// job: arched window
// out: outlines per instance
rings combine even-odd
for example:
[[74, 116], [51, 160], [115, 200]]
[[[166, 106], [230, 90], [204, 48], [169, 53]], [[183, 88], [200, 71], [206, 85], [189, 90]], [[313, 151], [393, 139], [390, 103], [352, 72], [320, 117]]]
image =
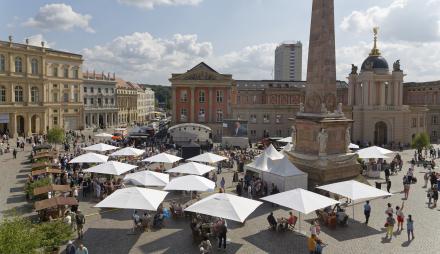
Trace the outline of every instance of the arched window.
[[16, 86], [15, 89], [15, 102], [23, 102], [23, 88], [20, 86]]
[[200, 103], [204, 103], [205, 101], [205, 91], [204, 90], [200, 90], [199, 95], [199, 101]]
[[2, 102], [6, 102], [6, 88], [4, 86], [0, 86], [0, 103]]
[[21, 57], [16, 57], [15, 60], [15, 72], [19, 73], [23, 72], [22, 59]]
[[0, 72], [4, 72], [5, 70], [6, 63], [5, 61], [5, 57], [4, 55], [0, 55]]
[[36, 87], [32, 87], [31, 90], [31, 102], [35, 103], [38, 102], [39, 102], [39, 89]]
[[36, 60], [35, 58], [31, 60], [31, 72], [33, 75], [37, 75], [38, 73], [38, 63], [37, 58]]

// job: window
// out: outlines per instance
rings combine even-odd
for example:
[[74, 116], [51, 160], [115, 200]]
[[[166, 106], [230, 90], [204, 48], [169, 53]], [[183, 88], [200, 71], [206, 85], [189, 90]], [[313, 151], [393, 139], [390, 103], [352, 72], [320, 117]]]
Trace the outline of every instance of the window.
[[205, 101], [205, 91], [203, 90], [202, 89], [199, 93], [199, 101], [200, 103], [204, 103]]
[[216, 93], [216, 99], [217, 103], [222, 103], [223, 101], [223, 91], [221, 90], [217, 90]]
[[38, 63], [37, 59], [32, 59], [31, 62], [31, 71], [32, 75], [37, 75], [38, 73]]
[[101, 106], [102, 104], [101, 98], [98, 98], [97, 101], [98, 106]]
[[57, 88], [58, 87], [57, 84], [53, 84], [53, 88]]
[[432, 131], [432, 137], [436, 137], [435, 138], [437, 137], [437, 132], [436, 131]]
[[276, 115], [276, 117], [275, 121], [277, 124], [281, 123], [281, 115]]
[[438, 123], [438, 119], [437, 116], [432, 116], [432, 124], [435, 125]]
[[20, 86], [16, 86], [15, 89], [15, 101], [18, 102], [23, 102], [23, 88]]
[[83, 100], [84, 101], [84, 105], [88, 104], [87, 103], [87, 98], [85, 96]]
[[59, 67], [55, 66], [53, 68], [53, 75], [54, 77], [58, 77], [58, 68]]
[[222, 122], [223, 120], [223, 111], [220, 109], [218, 109], [217, 112], [216, 117], [217, 115], [216, 120], [218, 122]]
[[69, 72], [69, 70], [66, 66], [64, 69], [64, 78], [68, 78], [69, 74], [68, 76]]
[[87, 87], [84, 87], [84, 93], [87, 93]]
[[204, 108], [200, 108], [199, 111], [198, 118], [199, 122], [204, 122], [205, 120], [205, 110]]
[[112, 98], [111, 100], [111, 104], [114, 105], [114, 99]]
[[269, 114], [264, 114], [263, 117], [263, 123], [270, 123], [270, 118]]
[[74, 112], [78, 112], [78, 109], [74, 109]]
[[114, 88], [111, 88], [111, 93], [114, 93]]
[[94, 87], [91, 87], [90, 89], [91, 93], [94, 93]]
[[412, 118], [412, 128], [416, 128], [417, 126], [417, 118]]
[[15, 72], [20, 73], [24, 72], [23, 71], [22, 64], [22, 58], [20, 57], [16, 57], [15, 60]]
[[74, 69], [73, 71], [73, 75], [75, 79], [78, 79], [78, 75], [79, 77], [78, 73], [79, 73], [78, 69]]
[[68, 113], [68, 109], [64, 109], [64, 113]]
[[69, 88], [69, 85], [68, 84], [64, 84], [64, 88], [67, 89]]
[[422, 117], [420, 117], [420, 127], [424, 127], [424, 118]]
[[187, 102], [188, 98], [187, 90], [181, 90], [180, 97], [180, 101], [183, 102]]
[[6, 88], [4, 86], [0, 86], [0, 102], [6, 102]]
[[250, 132], [252, 136], [256, 136], [256, 130], [250, 130]]
[[93, 105], [94, 103], [94, 98], [90, 98], [90, 104]]
[[98, 88], [98, 94], [102, 93], [101, 92], [101, 88]]
[[255, 114], [251, 114], [253, 115], [250, 115], [250, 122], [252, 123], [256, 123], [257, 121], [257, 116]]
[[109, 89], [107, 88], [105, 88], [105, 93], [108, 93], [109, 91]]
[[105, 98], [105, 103], [107, 106], [108, 102], [108, 98]]
[[67, 103], [69, 101], [69, 97], [68, 93], [64, 93], [63, 96], [63, 102]]
[[74, 93], [74, 102], [77, 103], [79, 102], [79, 97], [77, 93]]
[[180, 114], [180, 120], [183, 121], [187, 121], [187, 109], [183, 108], [182, 107]]
[[58, 93], [53, 93], [53, 102], [58, 102]]
[[5, 57], [4, 55], [0, 55], [0, 72], [5, 72], [6, 63], [5, 61]]
[[58, 125], [58, 117], [54, 116], [53, 119], [53, 125]]
[[38, 102], [39, 102], [39, 91], [37, 87], [32, 87], [31, 90], [31, 102], [35, 103]]

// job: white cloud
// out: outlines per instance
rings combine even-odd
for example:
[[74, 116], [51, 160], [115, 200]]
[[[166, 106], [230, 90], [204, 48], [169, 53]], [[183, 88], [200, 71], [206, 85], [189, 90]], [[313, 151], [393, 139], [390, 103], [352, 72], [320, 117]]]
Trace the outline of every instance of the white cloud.
[[62, 4], [47, 4], [41, 7], [40, 7], [38, 12], [34, 17], [30, 18], [25, 22], [23, 24], [24, 26], [37, 28], [45, 31], [58, 30], [65, 31], [69, 31], [77, 27], [87, 32], [91, 33], [95, 32], [93, 28], [88, 24], [92, 18], [89, 14], [81, 14], [74, 11], [70, 5]]
[[180, 5], [197, 5], [203, 1], [204, 0], [118, 0], [118, 2], [125, 4], [134, 6], [145, 9], [152, 9], [156, 6], [165, 5], [171, 6]]
[[[41, 42], [44, 42], [46, 48], [50, 48], [55, 46], [55, 44], [54, 42], [50, 42], [50, 43], [46, 40], [42, 34], [38, 34], [30, 36], [27, 39], [29, 40], [29, 44], [35, 46], [41, 46]], [[25, 43], [25, 40], [24, 41]]]

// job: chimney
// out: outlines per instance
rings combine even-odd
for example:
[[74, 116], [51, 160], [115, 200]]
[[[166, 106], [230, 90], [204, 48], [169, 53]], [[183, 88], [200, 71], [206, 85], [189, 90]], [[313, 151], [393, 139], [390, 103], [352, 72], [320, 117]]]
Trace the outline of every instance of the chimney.
[[9, 37], [9, 45], [11, 48], [12, 44], [12, 35], [9, 35], [8, 39]]
[[107, 80], [110, 80], [110, 72], [108, 72], [107, 76]]
[[102, 74], [101, 79], [104, 80], [104, 72], [102, 70], [101, 76]]
[[115, 72], [113, 72], [113, 80], [115, 80]]
[[25, 40], [27, 45], [29, 45], [29, 39], [27, 37], [26, 40]]
[[43, 47], [45, 47], [45, 42], [43, 41], [41, 41], [41, 47], [45, 48]]
[[86, 79], [89, 79], [89, 72], [87, 68], [86, 75]]
[[93, 79], [96, 79], [96, 74], [94, 69], [93, 72]]

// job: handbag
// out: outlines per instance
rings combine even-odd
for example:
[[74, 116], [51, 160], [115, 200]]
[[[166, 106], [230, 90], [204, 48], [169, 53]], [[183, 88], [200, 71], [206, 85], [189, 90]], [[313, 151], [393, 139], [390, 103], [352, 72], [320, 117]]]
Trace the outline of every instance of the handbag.
[[384, 225], [384, 227], [388, 227], [388, 223], [386, 222]]

